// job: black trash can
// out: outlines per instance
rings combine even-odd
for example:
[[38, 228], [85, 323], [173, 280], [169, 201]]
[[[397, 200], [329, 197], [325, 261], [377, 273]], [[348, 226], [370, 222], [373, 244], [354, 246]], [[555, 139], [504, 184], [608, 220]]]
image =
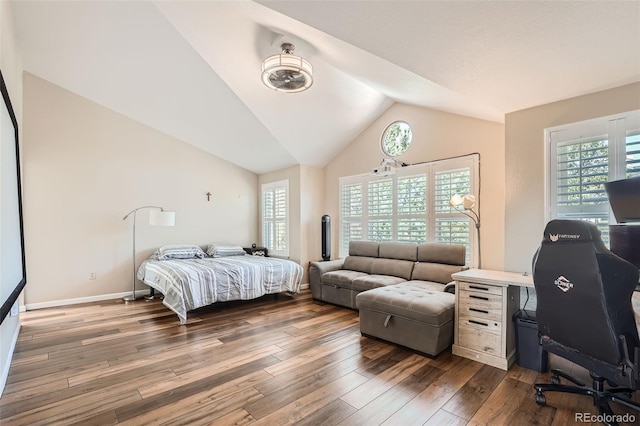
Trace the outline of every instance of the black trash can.
[[525, 368], [540, 372], [544, 372], [548, 370], [548, 352], [542, 349], [539, 343], [538, 330], [538, 323], [535, 315], [535, 311], [525, 310], [519, 310], [514, 314], [513, 319], [516, 324], [516, 339], [517, 361], [518, 365]]

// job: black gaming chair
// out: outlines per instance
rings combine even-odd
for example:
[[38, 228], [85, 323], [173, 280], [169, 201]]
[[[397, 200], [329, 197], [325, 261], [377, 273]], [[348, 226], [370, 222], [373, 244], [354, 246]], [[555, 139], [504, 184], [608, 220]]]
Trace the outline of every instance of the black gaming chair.
[[[608, 401], [612, 401], [640, 412], [640, 405], [630, 399], [634, 390], [639, 389], [638, 358], [640, 344], [631, 299], [639, 277], [638, 269], [609, 251], [602, 242], [599, 231], [595, 225], [589, 222], [573, 220], [553, 220], [547, 224], [541, 245], [533, 258], [533, 277], [537, 298], [536, 314], [542, 347], [546, 350], [586, 368], [594, 381], [591, 388], [562, 371], [553, 370], [552, 384], [535, 384], [536, 402], [541, 405], [547, 404], [543, 392], [552, 391], [588, 395], [592, 396], [601, 415], [613, 414]], [[560, 384], [560, 377], [572, 382], [577, 386]], [[605, 379], [612, 387], [604, 387]]]

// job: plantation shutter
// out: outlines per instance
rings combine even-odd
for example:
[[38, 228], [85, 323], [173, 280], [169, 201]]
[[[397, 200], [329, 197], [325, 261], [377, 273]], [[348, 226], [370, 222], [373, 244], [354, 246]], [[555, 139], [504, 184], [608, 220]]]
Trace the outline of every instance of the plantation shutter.
[[608, 200], [604, 185], [609, 179], [609, 154], [608, 139], [604, 136], [599, 138], [588, 139], [558, 143], [556, 157], [556, 200], [559, 217], [575, 215], [582, 216], [607, 214]]
[[640, 176], [640, 129], [635, 129], [627, 132], [625, 144], [625, 177], [628, 178]]
[[596, 224], [602, 235], [603, 241], [608, 244], [608, 226], [615, 219], [612, 215], [604, 184], [609, 181], [640, 176], [640, 109], [622, 114], [559, 126], [545, 130], [549, 146], [548, 153], [549, 168], [548, 207], [549, 218], [588, 220]]
[[445, 170], [436, 172], [434, 182], [435, 224], [435, 241], [439, 243], [454, 244], [463, 244], [466, 248], [466, 262], [470, 262], [472, 250], [471, 221], [467, 216], [450, 206], [449, 202], [452, 196], [456, 194], [462, 195], [472, 193], [471, 188], [471, 170], [468, 166], [464, 168], [455, 170]]
[[368, 224], [367, 239], [374, 241], [391, 241], [393, 238], [393, 179], [388, 179], [378, 180], [369, 182], [368, 189]]
[[289, 256], [289, 231], [288, 180], [286, 180], [262, 185], [262, 191], [263, 245], [269, 249], [270, 254], [284, 256]]
[[427, 241], [427, 179], [425, 173], [417, 175], [397, 177], [397, 208], [396, 213], [397, 237], [397, 241], [422, 243]]
[[604, 122], [591, 124], [579, 130], [563, 130], [550, 133], [551, 147], [551, 163], [550, 167], [551, 183], [550, 193], [552, 218], [580, 220], [587, 220], [595, 223], [600, 231], [604, 243], [608, 244], [609, 214], [609, 204], [604, 183], [612, 179], [613, 171], [610, 166], [615, 163], [612, 149], [616, 145], [610, 143], [609, 135], [612, 124]]
[[342, 253], [348, 253], [349, 241], [363, 240], [363, 183], [355, 183], [353, 184], [344, 184], [341, 188], [341, 250]]
[[287, 194], [287, 188], [280, 187], [274, 189], [274, 209], [275, 229], [273, 247], [276, 252], [284, 251], [288, 251], [287, 218], [288, 205]]
[[479, 175], [479, 155], [472, 155], [396, 168], [392, 174], [385, 176], [372, 173], [340, 178], [340, 231], [339, 256], [344, 257], [348, 255], [349, 242], [353, 240], [393, 241], [422, 243], [427, 242], [437, 242], [453, 244], [464, 244], [467, 248], [467, 263], [471, 264], [477, 257], [474, 232], [470, 234], [470, 223], [467, 216], [450, 208], [449, 201], [452, 195], [476, 194]]

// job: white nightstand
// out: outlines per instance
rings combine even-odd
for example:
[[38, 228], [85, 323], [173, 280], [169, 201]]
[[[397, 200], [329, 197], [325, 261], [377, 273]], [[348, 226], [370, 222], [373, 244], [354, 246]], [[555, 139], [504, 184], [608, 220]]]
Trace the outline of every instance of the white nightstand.
[[516, 358], [515, 327], [513, 320], [513, 314], [520, 309], [520, 286], [533, 287], [532, 276], [519, 273], [478, 269], [471, 269], [451, 275], [456, 282], [455, 319], [453, 354], [471, 359], [506, 370], [512, 365]]

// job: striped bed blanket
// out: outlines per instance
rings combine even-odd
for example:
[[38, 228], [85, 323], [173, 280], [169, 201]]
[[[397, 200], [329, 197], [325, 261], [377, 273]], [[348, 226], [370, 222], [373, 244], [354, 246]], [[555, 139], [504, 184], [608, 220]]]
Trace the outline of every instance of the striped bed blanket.
[[177, 314], [181, 324], [185, 324], [188, 311], [212, 304], [216, 302], [254, 299], [264, 295], [285, 292], [299, 293], [303, 272], [302, 266], [292, 261], [278, 258], [245, 255], [216, 258], [159, 260], [151, 259], [144, 261], [137, 273], [137, 278], [164, 295], [163, 304]]

